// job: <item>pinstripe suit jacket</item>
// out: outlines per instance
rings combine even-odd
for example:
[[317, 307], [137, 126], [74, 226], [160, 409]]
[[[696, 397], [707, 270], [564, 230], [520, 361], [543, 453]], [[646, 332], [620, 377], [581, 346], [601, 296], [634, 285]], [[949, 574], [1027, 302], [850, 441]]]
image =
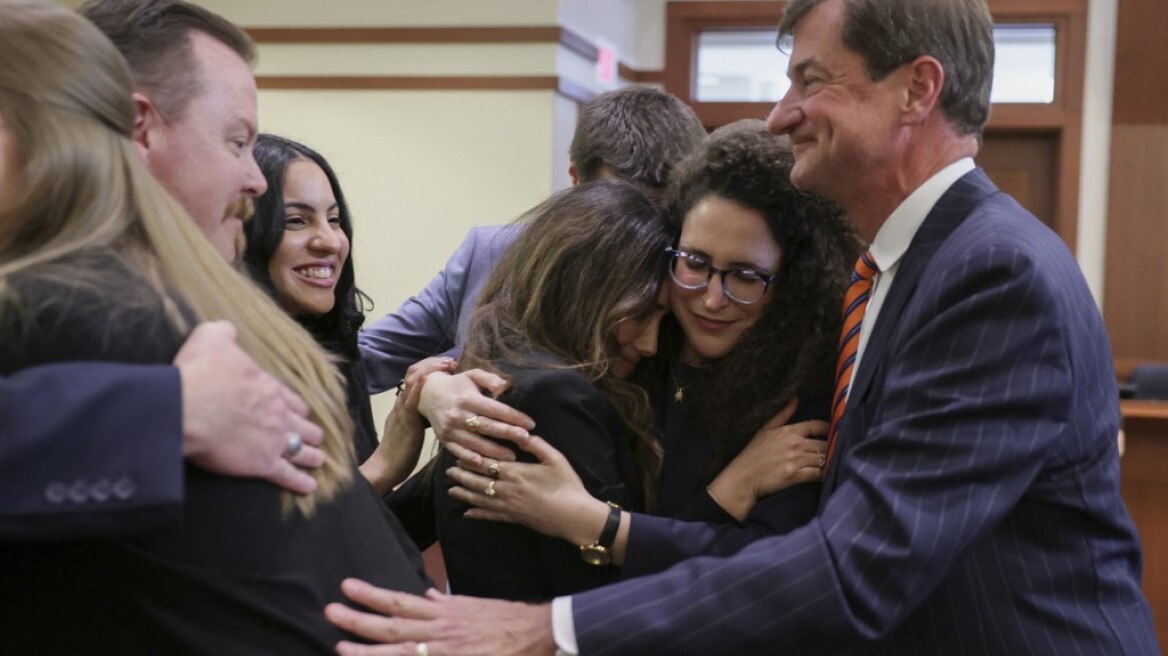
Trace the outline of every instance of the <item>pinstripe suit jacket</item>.
[[1140, 591], [1141, 556], [1138, 540], [1119, 493], [1117, 394], [1107, 335], [1076, 263], [1059, 239], [975, 169], [949, 188], [917, 232], [885, 301], [857, 373], [817, 520], [786, 536], [764, 539], [729, 558], [695, 558], [661, 574], [573, 596], [574, 621], [582, 654], [812, 654], [1143, 655], [1159, 653], [1147, 604]]

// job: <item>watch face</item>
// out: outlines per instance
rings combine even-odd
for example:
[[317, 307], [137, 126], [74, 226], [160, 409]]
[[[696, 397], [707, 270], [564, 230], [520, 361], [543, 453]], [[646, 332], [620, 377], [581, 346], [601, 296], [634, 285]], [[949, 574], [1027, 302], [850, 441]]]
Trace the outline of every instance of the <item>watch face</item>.
[[596, 566], [600, 566], [610, 564], [611, 560], [608, 550], [601, 546], [597, 545], [588, 545], [579, 547], [582, 559], [587, 563]]

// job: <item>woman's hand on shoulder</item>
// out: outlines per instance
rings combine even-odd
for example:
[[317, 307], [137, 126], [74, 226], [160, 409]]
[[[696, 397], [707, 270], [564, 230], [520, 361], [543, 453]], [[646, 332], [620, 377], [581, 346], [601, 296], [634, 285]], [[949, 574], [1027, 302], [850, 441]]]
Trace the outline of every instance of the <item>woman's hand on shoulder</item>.
[[446, 472], [458, 485], [450, 490], [451, 496], [472, 506], [464, 515], [469, 518], [517, 523], [549, 536], [564, 539], [575, 544], [590, 544], [601, 531], [608, 513], [607, 505], [589, 494], [566, 457], [540, 437], [533, 436], [521, 445], [522, 449], [536, 456], [538, 463], [494, 461], [484, 465], [460, 460]]
[[826, 442], [813, 437], [826, 435], [829, 425], [823, 421], [807, 421], [794, 424], [786, 424], [797, 410], [797, 400], [793, 400], [764, 425], [745, 447], [723, 470], [708, 488], [710, 495], [726, 511], [740, 521], [744, 521], [759, 499], [797, 484], [821, 480], [826, 454]]
[[429, 376], [421, 393], [418, 406], [419, 411], [428, 418], [438, 440], [458, 458], [481, 463], [486, 460], [511, 461], [515, 458], [511, 450], [483, 437], [488, 436], [520, 443], [527, 440], [534, 423], [530, 417], [495, 399], [510, 386], [507, 380], [496, 374], [476, 368], [453, 375], [442, 373]]
[[420, 455], [424, 439], [424, 426], [422, 417], [417, 408], [422, 391], [429, 376], [438, 373], [449, 372], [458, 365], [451, 357], [439, 356], [425, 359], [416, 363], [409, 368], [384, 426], [381, 442], [373, 454], [359, 467], [362, 473], [380, 494], [384, 494], [407, 478], [415, 466]]

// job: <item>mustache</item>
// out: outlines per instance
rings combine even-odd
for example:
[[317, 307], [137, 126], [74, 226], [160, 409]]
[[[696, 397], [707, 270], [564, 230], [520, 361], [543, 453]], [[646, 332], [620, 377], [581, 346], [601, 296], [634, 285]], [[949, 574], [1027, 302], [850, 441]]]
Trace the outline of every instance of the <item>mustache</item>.
[[252, 198], [248, 196], [239, 196], [228, 207], [225, 213], [225, 218], [234, 217], [239, 217], [245, 222], [251, 219], [254, 214], [255, 208], [254, 202]]

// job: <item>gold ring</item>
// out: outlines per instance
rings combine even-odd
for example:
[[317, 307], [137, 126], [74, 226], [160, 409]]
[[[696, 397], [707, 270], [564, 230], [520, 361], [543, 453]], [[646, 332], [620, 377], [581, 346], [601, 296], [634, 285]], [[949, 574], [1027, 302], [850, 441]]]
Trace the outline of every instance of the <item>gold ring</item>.
[[487, 485], [483, 493], [488, 497], [492, 498], [496, 496], [496, 491], [494, 487], [496, 480], [491, 480]]
[[816, 451], [819, 458], [819, 462], [818, 466], [821, 470], [825, 467], [826, 461], [825, 454], [821, 451]]
[[474, 432], [478, 432], [480, 425], [480, 420], [478, 415], [472, 415], [465, 420], [465, 423], [468, 429]]
[[494, 461], [488, 468], [488, 473], [491, 477], [498, 478], [500, 470], [500, 465], [499, 461]]

